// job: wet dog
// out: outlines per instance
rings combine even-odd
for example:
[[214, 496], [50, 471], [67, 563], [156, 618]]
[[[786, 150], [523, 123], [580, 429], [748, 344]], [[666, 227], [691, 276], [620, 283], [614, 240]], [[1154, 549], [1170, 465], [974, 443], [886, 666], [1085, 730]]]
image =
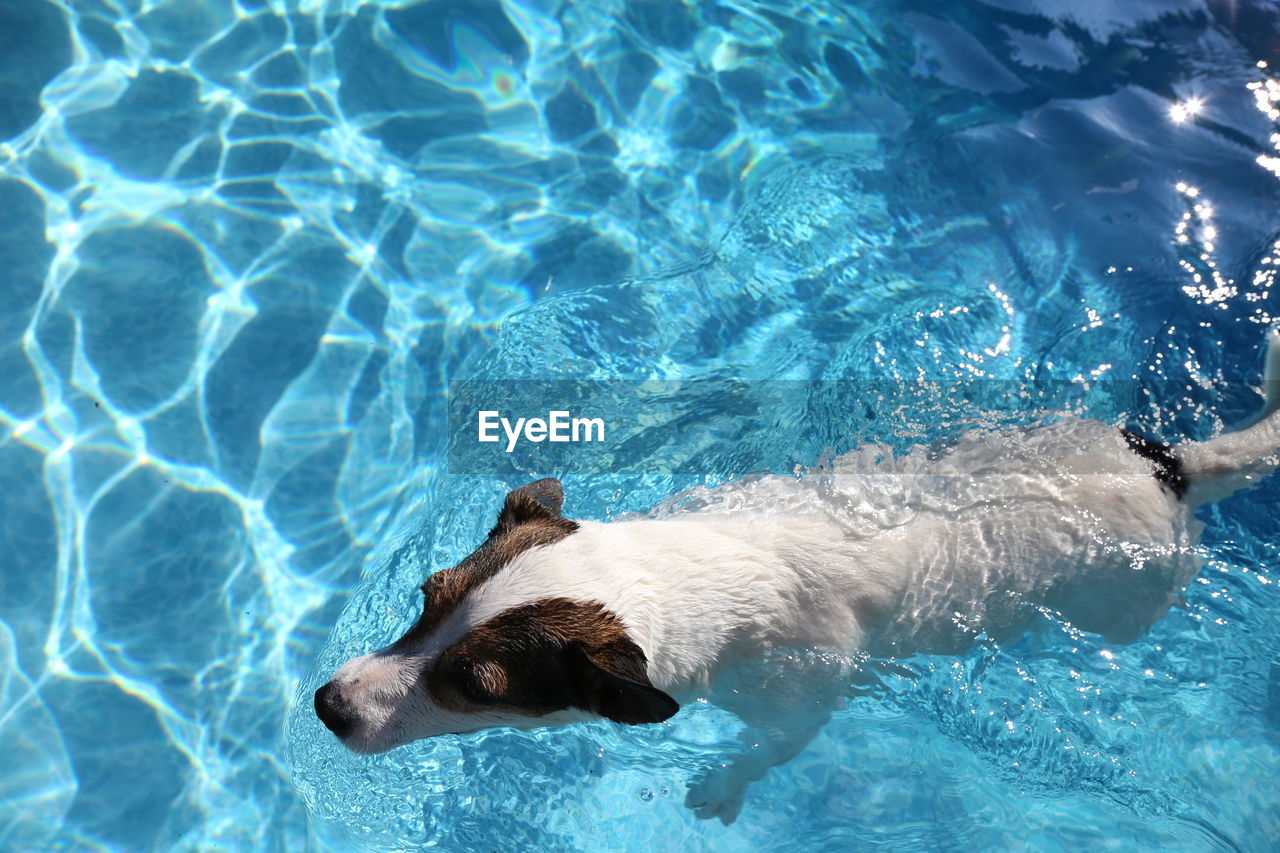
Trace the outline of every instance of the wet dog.
[[[919, 449], [895, 460], [848, 453], [822, 483], [779, 477], [759, 477], [713, 491], [738, 490], [733, 508], [605, 523], [564, 518], [561, 484], [547, 478], [510, 491], [487, 539], [464, 561], [425, 580], [423, 613], [405, 635], [380, 651], [349, 660], [315, 695], [316, 714], [350, 750], [370, 754], [430, 736], [504, 726], [528, 728], [601, 718], [628, 725], [659, 723], [676, 714], [682, 701], [708, 695], [744, 718], [750, 750], [695, 782], [687, 801], [702, 816], [733, 820], [747, 784], [800, 752], [840, 700], [840, 678], [805, 678], [814, 669], [797, 650], [878, 655], [963, 650], [978, 630], [998, 637], [1024, 630], [1029, 606], [1048, 607], [1076, 626], [1121, 642], [1137, 637], [1165, 612], [1197, 570], [1195, 508], [1256, 481], [1276, 467], [1280, 436], [1280, 330], [1269, 338], [1264, 410], [1253, 426], [1208, 440], [1167, 447], [1097, 421], [1073, 418], [1033, 430], [966, 434], [943, 455]], [[788, 690], [761, 689], [780, 665], [798, 668]]]

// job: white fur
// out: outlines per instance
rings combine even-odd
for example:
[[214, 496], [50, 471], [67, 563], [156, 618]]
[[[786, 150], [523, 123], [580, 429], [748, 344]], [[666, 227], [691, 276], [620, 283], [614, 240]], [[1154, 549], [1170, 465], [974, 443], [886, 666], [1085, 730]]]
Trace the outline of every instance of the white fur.
[[553, 597], [600, 602], [623, 621], [629, 635], [648, 655], [650, 681], [666, 692], [705, 684], [718, 668], [773, 646], [830, 646], [834, 637], [855, 642], [863, 629], [850, 604], [859, 593], [889, 599], [895, 594], [891, 577], [878, 588], [872, 572], [831, 571], [832, 566], [852, 567], [863, 554], [859, 544], [841, 536], [831, 523], [818, 519], [758, 520], [709, 515], [661, 520], [635, 520], [612, 523], [584, 522], [576, 533], [553, 545], [524, 553], [470, 596], [468, 615], [473, 625], [518, 605]]
[[648, 658], [651, 682], [681, 699], [710, 686], [720, 672], [775, 649], [817, 649], [845, 654], [959, 650], [977, 630], [998, 634], [1019, 630], [1029, 604], [1040, 604], [1070, 574], [1081, 590], [1056, 602], [1091, 629], [1131, 635], [1157, 618], [1196, 569], [1191, 550], [1196, 525], [1187, 507], [1160, 487], [1149, 464], [1128, 450], [1115, 427], [1094, 421], [1072, 420], [1031, 432], [966, 435], [940, 457], [923, 447], [898, 460], [882, 451], [844, 456], [826, 478], [762, 477], [716, 490], [718, 501], [696, 512], [666, 518], [580, 523], [580, 529], [554, 544], [525, 552], [470, 594], [437, 629], [410, 648], [398, 646], [348, 661], [333, 680], [346, 696], [358, 697], [365, 735], [355, 739], [372, 751], [430, 733], [468, 731], [495, 725], [530, 725], [528, 718], [464, 715], [435, 708], [417, 677], [470, 629], [512, 608], [550, 598], [599, 602], [618, 617]]
[[[831, 470], [805, 478], [755, 477], [685, 498], [699, 509], [682, 514], [605, 523], [585, 521], [564, 540], [523, 553], [470, 594], [435, 632], [410, 649], [399, 645], [347, 662], [333, 681], [358, 708], [362, 727], [347, 743], [359, 751], [377, 751], [424, 736], [504, 725], [553, 725], [586, 717], [576, 710], [537, 720], [513, 715], [452, 713], [434, 706], [419, 680], [437, 656], [474, 627], [512, 608], [552, 597], [599, 603], [616, 615], [647, 656], [649, 677], [656, 687], [683, 699], [712, 688], [723, 675], [742, 685], [742, 664], [762, 660], [779, 648], [881, 654], [959, 651], [980, 631], [1001, 637], [1024, 629], [1030, 608], [1044, 604], [1084, 629], [1130, 640], [1159, 618], [1196, 571], [1194, 508], [1274, 470], [1280, 439], [1280, 331], [1269, 338], [1264, 416], [1249, 429], [1176, 448], [1192, 490], [1184, 502], [1158, 483], [1152, 464], [1131, 451], [1114, 425], [1074, 418], [1030, 431], [969, 433], [942, 451], [921, 447], [900, 458], [870, 446], [837, 459]], [[798, 752], [830, 711], [821, 687], [813, 699], [774, 714], [760, 701], [733, 708], [774, 740], [693, 786], [689, 801], [702, 815], [732, 819], [746, 783]]]
[[[555, 544], [527, 552], [471, 594], [457, 615], [469, 627], [520, 605], [551, 597], [600, 602], [619, 617], [649, 659], [649, 677], [658, 688], [681, 695], [706, 686], [725, 668], [779, 648], [815, 648], [839, 653], [949, 651], [969, 641], [950, 620], [958, 613], [980, 630], [1001, 634], [1018, 628], [1028, 603], [1038, 603], [1073, 572], [1084, 586], [1102, 584], [1095, 606], [1117, 610], [1111, 619], [1126, 635], [1156, 619], [1195, 570], [1189, 547], [1194, 524], [1188, 509], [1160, 487], [1149, 464], [1128, 450], [1114, 426], [1075, 420], [1027, 434], [968, 435], [939, 460], [924, 449], [865, 468], [855, 458], [838, 459], [835, 474], [824, 482], [770, 476], [739, 488], [733, 515], [709, 509], [672, 518], [582, 523], [580, 530]], [[893, 479], [888, 508], [868, 499], [867, 479]], [[1134, 597], [1134, 588], [1153, 585], [1162, 592]], [[780, 499], [791, 512], [780, 514], [771, 509]], [[809, 506], [807, 514], [795, 516], [796, 504]], [[1082, 615], [1092, 626], [1102, 620]]]

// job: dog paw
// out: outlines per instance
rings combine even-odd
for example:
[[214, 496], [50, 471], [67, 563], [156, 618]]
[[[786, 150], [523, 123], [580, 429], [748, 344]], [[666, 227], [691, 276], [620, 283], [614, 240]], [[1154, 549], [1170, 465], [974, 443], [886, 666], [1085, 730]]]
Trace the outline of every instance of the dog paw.
[[726, 825], [733, 823], [740, 813], [747, 783], [735, 776], [730, 767], [726, 766], [709, 770], [690, 783], [685, 803], [699, 819], [708, 820], [716, 818]]

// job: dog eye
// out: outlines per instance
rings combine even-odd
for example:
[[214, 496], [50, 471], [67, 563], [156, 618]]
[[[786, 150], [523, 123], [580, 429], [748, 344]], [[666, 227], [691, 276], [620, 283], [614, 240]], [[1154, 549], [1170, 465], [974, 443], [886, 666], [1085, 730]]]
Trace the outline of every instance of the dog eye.
[[467, 700], [475, 704], [484, 705], [496, 704], [497, 700], [482, 683], [474, 669], [465, 667], [459, 680], [460, 691]]
[[471, 682], [464, 682], [463, 688], [463, 692], [467, 699], [473, 703], [481, 705], [489, 705], [494, 704], [498, 700]]
[[465, 697], [471, 702], [482, 705], [490, 705], [496, 703], [496, 698], [478, 682], [473, 673], [468, 676], [462, 679], [461, 686], [461, 690]]

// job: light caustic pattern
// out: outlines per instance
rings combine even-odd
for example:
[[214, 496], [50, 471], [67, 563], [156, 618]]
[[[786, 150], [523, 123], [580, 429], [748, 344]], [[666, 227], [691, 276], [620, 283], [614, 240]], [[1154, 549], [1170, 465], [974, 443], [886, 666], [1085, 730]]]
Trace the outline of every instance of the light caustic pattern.
[[[1042, 378], [1062, 378], [1082, 388], [1090, 412], [1122, 422], [1127, 414], [1158, 435], [1205, 434], [1222, 425], [1216, 411], [1255, 412], [1258, 345], [1276, 310], [1275, 294], [1237, 271], [1271, 263], [1254, 255], [1259, 233], [1274, 241], [1274, 221], [1242, 215], [1240, 185], [1275, 193], [1251, 155], [1231, 154], [1214, 121], [1260, 132], [1245, 84], [1256, 75], [1250, 63], [1189, 108], [1140, 87], [1082, 93], [1080, 104], [1047, 106], [962, 137], [970, 160], [943, 144], [889, 154], [844, 138], [842, 156], [751, 164], [742, 202], [717, 239], [683, 263], [591, 289], [591, 299], [552, 296], [509, 320], [471, 366], [479, 376], [850, 379], [860, 377], [983, 379], [974, 387], [1033, 392]], [[888, 693], [851, 706], [806, 755], [770, 774], [733, 827], [697, 823], [679, 804], [694, 770], [722, 760], [733, 722], [695, 703], [658, 732], [603, 726], [435, 739], [371, 758], [347, 756], [304, 708], [291, 716], [290, 757], [317, 824], [335, 825], [377, 849], [425, 844], [467, 849], [487, 843], [540, 849], [816, 849], [889, 843], [907, 849], [1006, 847], [1013, 836], [1038, 849], [1073, 849], [1125, 840], [1135, 846], [1198, 849], [1215, 842], [1258, 850], [1276, 829], [1269, 798], [1246, 802], [1236, 795], [1241, 778], [1268, 779], [1279, 765], [1258, 712], [1278, 638], [1273, 628], [1275, 547], [1249, 527], [1268, 516], [1275, 495], [1256, 494], [1220, 517], [1210, 565], [1179, 608], [1144, 641], [1117, 650], [1044, 614], [1048, 644], [1006, 648], [989, 642], [971, 656], [903, 661], [879, 680]], [[366, 652], [404, 631], [415, 614], [412, 590], [423, 574], [467, 553], [491, 520], [500, 484], [449, 483], [423, 499], [432, 525], [356, 591], [309, 683], [320, 684], [347, 656]], [[655, 470], [686, 454], [731, 452], [686, 425], [680, 434], [646, 442], [641, 463], [603, 478], [569, 482], [573, 512], [598, 519], [648, 508], [677, 490]], [[761, 428], [724, 418], [736, 454], [717, 473], [737, 473], [823, 453], [784, 416]], [[933, 436], [945, 431], [928, 389], [903, 413], [864, 396], [834, 405], [830, 420], [864, 439], [886, 430]], [[1016, 163], [1022, 155], [1062, 179], [1037, 178], [1035, 203], [1004, 185], [999, 210], [956, 188], [958, 169], [972, 163]], [[1095, 135], [1137, 154], [1110, 169], [1074, 146]], [[1129, 381], [1155, 379], [1145, 404]], [[1057, 227], [1091, 233], [1075, 247]], [[1259, 649], [1234, 663], [1240, 641]], [[885, 477], [887, 504], [902, 491]], [[811, 417], [826, 401], [806, 398]]]
[[[948, 46], [978, 42], [955, 23], [870, 4], [858, 9], [811, 4], [557, 3], [438, 0], [422, 3], [0, 2], [0, 519], [4, 526], [0, 590], [0, 847], [297, 849], [316, 840], [290, 774], [310, 775], [311, 794], [355, 835], [409, 845], [430, 835], [490, 842], [516, 825], [452, 811], [443, 827], [425, 813], [466, 782], [456, 744], [368, 763], [384, 788], [377, 806], [330, 788], [331, 738], [284, 752], [284, 718], [306, 714], [305, 678], [364, 563], [371, 574], [336, 635], [363, 651], [400, 617], [391, 612], [440, 549], [383, 572], [423, 507], [435, 509], [488, 498], [440, 477], [446, 381], [469, 360], [501, 377], [558, 371], [675, 377], [732, 367], [751, 378], [1030, 376], [1045, 366], [1086, 378], [1134, 353], [1141, 336], [1170, 332], [1123, 313], [1122, 290], [1081, 271], [1127, 260], [1106, 240], [1085, 263], [1016, 169], [1019, 155], [1061, 168], [1069, 213], [1119, 213], [1133, 185], [1152, 214], [1125, 230], [1126, 245], [1150, 233], [1164, 252], [1181, 203], [1162, 161], [1143, 159], [1168, 141], [1166, 95], [1095, 80], [1101, 48], [1149, 13], [1046, 12], [1050, 39], [1007, 19], [997, 58]], [[1063, 96], [1082, 105], [1066, 118], [1095, 133], [1161, 113], [1160, 130], [1118, 162], [1054, 143]], [[1176, 295], [1231, 306], [1233, 318], [1255, 324], [1275, 299], [1209, 290]], [[1221, 144], [1201, 123], [1222, 103], [1211, 93], [1180, 117], [1181, 139]], [[581, 791], [566, 787], [552, 840], [568, 843]], [[640, 813], [619, 838], [637, 845], [657, 831]], [[1149, 79], [1171, 63], [1136, 50]], [[1211, 245], [1185, 261], [1208, 278]], [[600, 517], [618, 507], [604, 497], [579, 505]], [[777, 166], [835, 151], [821, 168]], [[1194, 357], [1168, 375], [1180, 381], [1201, 369]], [[1244, 194], [1223, 209], [1261, 210]], [[334, 643], [320, 662], [329, 667], [346, 648]], [[637, 510], [666, 493], [632, 494]], [[498, 334], [498, 320], [534, 305]], [[1199, 221], [1188, 239], [1214, 241]], [[501, 767], [467, 765], [476, 779]], [[1270, 287], [1269, 265], [1250, 291]]]
[[[776, 40], [774, 27], [749, 15], [693, 44], [693, 31], [624, 15], [624, 4], [588, 4], [561, 12], [535, 4], [432, 3], [385, 9], [369, 4], [176, 2], [0, 3], [12, 87], [0, 130], [0, 457], [7, 559], [0, 607], [4, 703], [0, 742], [12, 760], [0, 801], [0, 845], [291, 846], [307, 831], [278, 754], [282, 719], [338, 594], [441, 450], [443, 378], [499, 318], [549, 288], [573, 288], [633, 272], [637, 246], [653, 267], [687, 254], [735, 181], [796, 124], [754, 127], [697, 74], [701, 54], [732, 71], [744, 50]], [[809, 106], [840, 86], [826, 69], [798, 71]], [[672, 44], [661, 61], [625, 42], [636, 28]]]

